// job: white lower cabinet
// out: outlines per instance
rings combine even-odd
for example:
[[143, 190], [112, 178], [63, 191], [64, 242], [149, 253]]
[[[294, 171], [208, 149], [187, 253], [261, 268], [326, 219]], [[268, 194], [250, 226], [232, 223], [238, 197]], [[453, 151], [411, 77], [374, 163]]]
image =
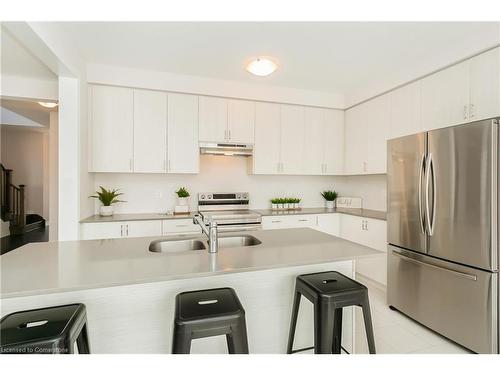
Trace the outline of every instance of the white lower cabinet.
[[295, 228], [307, 227], [309, 228], [316, 229], [317, 223], [317, 215], [288, 215], [284, 214], [277, 216], [266, 216], [262, 218], [262, 225], [263, 229], [272, 229]]
[[328, 234], [336, 236], [340, 236], [340, 214], [321, 214], [317, 216], [317, 230], [324, 232]]
[[194, 224], [192, 219], [172, 219], [168, 220], [163, 220], [162, 229], [162, 235], [176, 235], [197, 233], [201, 233], [201, 228], [198, 224]]
[[109, 222], [101, 223], [86, 223], [82, 224], [82, 230], [81, 237], [86, 240], [97, 239], [129, 238], [136, 237], [161, 236], [162, 231], [162, 225], [161, 220], [145, 220], [143, 221]]
[[361, 274], [386, 286], [387, 281], [386, 276], [387, 271], [386, 240], [387, 236], [386, 221], [366, 218], [349, 215], [341, 215], [340, 224], [340, 237], [381, 251], [380, 256], [376, 256], [356, 261], [356, 271]]

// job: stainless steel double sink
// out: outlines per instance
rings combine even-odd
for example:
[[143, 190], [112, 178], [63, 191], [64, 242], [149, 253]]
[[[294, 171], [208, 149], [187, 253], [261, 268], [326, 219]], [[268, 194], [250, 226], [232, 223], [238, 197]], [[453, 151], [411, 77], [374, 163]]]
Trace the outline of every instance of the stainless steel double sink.
[[[173, 238], [156, 240], [150, 243], [149, 251], [160, 253], [172, 253], [196, 250], [206, 250], [208, 246], [207, 242], [196, 238], [182, 238], [177, 237]], [[221, 236], [218, 240], [218, 249], [254, 246], [261, 244], [261, 241], [255, 237], [250, 235], [237, 235], [235, 236]]]

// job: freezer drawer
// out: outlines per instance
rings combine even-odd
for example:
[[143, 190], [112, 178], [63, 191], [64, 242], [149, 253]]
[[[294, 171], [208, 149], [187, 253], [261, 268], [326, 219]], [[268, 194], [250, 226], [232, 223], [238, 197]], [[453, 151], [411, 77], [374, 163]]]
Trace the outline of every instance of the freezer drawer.
[[477, 353], [498, 353], [497, 330], [498, 321], [497, 308], [498, 288], [497, 274], [457, 265], [414, 252], [388, 245], [388, 283], [387, 294], [388, 304], [428, 327]]

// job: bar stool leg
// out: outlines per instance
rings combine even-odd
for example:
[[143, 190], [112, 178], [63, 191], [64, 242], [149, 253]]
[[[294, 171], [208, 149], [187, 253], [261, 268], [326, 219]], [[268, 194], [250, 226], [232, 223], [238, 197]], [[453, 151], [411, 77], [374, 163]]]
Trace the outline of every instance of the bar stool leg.
[[319, 303], [315, 303], [314, 320], [314, 350], [315, 354], [331, 354], [332, 350], [333, 342], [333, 334], [334, 326], [333, 313], [332, 308], [328, 306], [323, 306]]
[[341, 347], [342, 331], [342, 327], [343, 309], [341, 308], [337, 308], [334, 313], [333, 334], [333, 338], [332, 353], [335, 354], [341, 354]]
[[228, 349], [229, 354], [249, 354], [247, 334], [246, 331], [246, 324], [243, 317], [237, 325], [231, 327], [231, 334], [227, 334], [226, 338]]
[[191, 346], [191, 331], [184, 329], [176, 327], [174, 329], [174, 335], [172, 347], [172, 354], [189, 354]]
[[372, 322], [371, 317], [368, 293], [366, 292], [362, 306], [364, 322], [368, 345], [370, 354], [376, 354], [375, 344], [374, 337]]
[[88, 338], [87, 325], [86, 322], [83, 326], [81, 331], [79, 335], [76, 340], [77, 345], [79, 354], [90, 354], [89, 342]]
[[301, 299], [301, 295], [296, 289], [295, 292], [292, 311], [292, 313], [290, 327], [288, 342], [287, 349], [287, 354], [291, 354], [293, 349], [293, 345], [296, 327], [298, 315], [300, 304]]

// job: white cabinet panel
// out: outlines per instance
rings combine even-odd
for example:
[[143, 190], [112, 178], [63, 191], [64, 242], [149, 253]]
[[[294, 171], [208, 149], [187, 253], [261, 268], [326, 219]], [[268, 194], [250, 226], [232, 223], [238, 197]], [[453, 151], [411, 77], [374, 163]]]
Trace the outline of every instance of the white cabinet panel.
[[345, 149], [344, 173], [349, 175], [362, 174], [364, 173], [364, 160], [365, 136], [363, 128], [365, 126], [364, 111], [360, 105], [347, 110], [345, 114], [345, 131], [344, 129]]
[[340, 214], [318, 214], [317, 217], [317, 230], [327, 233], [331, 235], [338, 236], [340, 235]]
[[304, 131], [304, 174], [315, 175], [322, 175], [324, 172], [324, 156], [325, 134], [325, 109], [308, 107], [304, 109], [304, 119], [305, 124]]
[[323, 174], [332, 175], [338, 175], [343, 174], [344, 162], [344, 111], [328, 109], [324, 111], [325, 119], [325, 123], [323, 135], [324, 153], [323, 159], [325, 165]]
[[228, 110], [228, 99], [223, 98], [199, 96], [199, 140], [206, 142], [223, 142], [227, 140]]
[[199, 173], [199, 168], [198, 122], [198, 97], [193, 95], [177, 94], [168, 94], [168, 159], [167, 168], [169, 173]]
[[86, 223], [82, 224], [82, 238], [87, 240], [94, 239], [103, 239], [124, 238], [158, 236], [160, 236], [162, 232], [161, 227], [161, 220], [146, 220], [144, 221], [109, 222], [101, 223]]
[[317, 215], [293, 215], [281, 214], [283, 215], [269, 216], [264, 216], [262, 219], [262, 225], [263, 229], [271, 229], [294, 228], [302, 228], [306, 227], [316, 229], [317, 225]]
[[163, 229], [162, 231], [163, 235], [174, 235], [194, 233], [201, 233], [201, 229], [199, 225], [193, 223], [193, 219], [171, 219], [167, 220], [163, 220]]
[[287, 220], [287, 216], [283, 215], [279, 215], [275, 216], [266, 216], [262, 217], [262, 228], [266, 230], [269, 229], [278, 229], [289, 228], [289, 223]]
[[280, 104], [258, 102], [256, 105], [255, 142], [253, 156], [251, 160], [254, 174], [276, 174], [279, 172], [281, 135], [280, 114]]
[[470, 101], [469, 116], [472, 121], [490, 118], [500, 115], [500, 48], [496, 48], [475, 57], [470, 60]]
[[145, 90], [134, 90], [134, 109], [133, 113], [134, 119], [134, 172], [145, 172], [157, 173], [166, 172], [167, 142], [167, 94], [162, 92]]
[[448, 119], [445, 124], [440, 127], [449, 126], [464, 123], [468, 121], [468, 108], [470, 95], [469, 82], [469, 69], [470, 65], [468, 60], [459, 64], [453, 66], [443, 71], [446, 80], [447, 94], [448, 114], [447, 112]]
[[103, 86], [89, 86], [89, 98], [90, 148], [91, 164], [88, 169], [93, 172], [133, 172], [133, 90], [126, 88]]
[[304, 108], [299, 106], [285, 105], [281, 105], [281, 169], [282, 173], [299, 175], [304, 172]]
[[394, 138], [418, 133], [424, 130], [421, 124], [421, 81], [417, 81], [397, 89], [390, 93], [390, 138]]
[[250, 101], [229, 99], [228, 104], [228, 141], [250, 144], [254, 144], [255, 111], [255, 102]]

